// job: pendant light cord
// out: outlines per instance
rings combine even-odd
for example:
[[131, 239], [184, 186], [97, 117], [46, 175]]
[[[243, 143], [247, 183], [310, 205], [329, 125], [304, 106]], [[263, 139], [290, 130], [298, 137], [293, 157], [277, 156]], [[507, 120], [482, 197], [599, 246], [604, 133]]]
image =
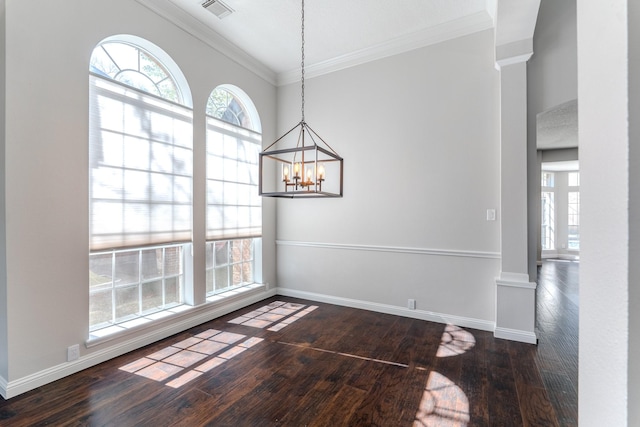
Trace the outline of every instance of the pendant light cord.
[[301, 35], [301, 58], [302, 56], [301, 65], [301, 110], [302, 122], [306, 121], [305, 120], [305, 113], [304, 109], [305, 105], [305, 58], [304, 45], [305, 41], [304, 30], [304, 0], [302, 0]]

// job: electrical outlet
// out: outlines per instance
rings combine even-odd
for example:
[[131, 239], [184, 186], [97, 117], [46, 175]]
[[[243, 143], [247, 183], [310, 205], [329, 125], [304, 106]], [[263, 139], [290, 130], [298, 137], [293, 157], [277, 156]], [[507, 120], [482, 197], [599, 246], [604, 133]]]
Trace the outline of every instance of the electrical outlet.
[[67, 350], [67, 360], [68, 362], [76, 360], [79, 358], [79, 346], [80, 345], [76, 344], [75, 345], [69, 346]]
[[408, 299], [408, 305], [407, 305], [409, 309], [415, 310], [416, 308], [416, 300], [414, 299]]
[[487, 209], [486, 216], [486, 220], [489, 221], [495, 221], [496, 219], [496, 210], [494, 209]]

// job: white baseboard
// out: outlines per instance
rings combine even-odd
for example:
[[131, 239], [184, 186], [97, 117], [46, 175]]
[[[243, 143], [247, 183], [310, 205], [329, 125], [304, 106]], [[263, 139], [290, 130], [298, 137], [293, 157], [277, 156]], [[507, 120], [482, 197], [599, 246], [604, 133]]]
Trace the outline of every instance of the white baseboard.
[[3, 398], [7, 399], [9, 397], [6, 397], [6, 391], [8, 387], [8, 383], [6, 379], [4, 377], [0, 376], [0, 394], [1, 394]]
[[532, 344], [537, 344], [537, 335], [533, 332], [525, 331], [499, 327], [496, 327], [494, 333], [494, 337], [514, 341], [527, 343]]
[[556, 253], [552, 254], [548, 254], [542, 255], [542, 259], [545, 260], [552, 260], [556, 259], [565, 260], [578, 261], [580, 258], [579, 253], [573, 253], [575, 254], [567, 253]]
[[495, 322], [484, 320], [457, 316], [421, 310], [415, 310], [397, 306], [366, 301], [339, 297], [334, 296], [278, 287], [277, 292], [278, 295], [288, 296], [354, 308], [418, 319], [423, 320], [446, 324], [452, 324], [457, 326], [493, 332], [495, 328]]
[[271, 289], [249, 295], [244, 298], [239, 298], [228, 304], [209, 305], [210, 309], [206, 306], [198, 307], [196, 314], [191, 313], [178, 317], [158, 328], [149, 328], [142, 333], [122, 342], [110, 345], [106, 348], [92, 352], [72, 362], [66, 362], [21, 378], [8, 382], [0, 376], [0, 394], [4, 399], [8, 399], [51, 382], [55, 381], [85, 369], [173, 335], [199, 325], [275, 295], [277, 290]]

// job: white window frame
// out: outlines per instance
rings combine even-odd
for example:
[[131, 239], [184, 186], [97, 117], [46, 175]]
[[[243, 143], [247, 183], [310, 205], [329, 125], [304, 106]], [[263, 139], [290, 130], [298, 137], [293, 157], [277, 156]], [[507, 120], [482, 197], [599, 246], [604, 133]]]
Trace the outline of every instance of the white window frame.
[[[262, 232], [262, 201], [258, 193], [258, 155], [262, 147], [261, 127], [257, 111], [250, 99], [241, 89], [231, 85], [221, 85], [211, 92], [207, 106], [207, 195], [206, 292], [207, 298], [238, 288], [261, 282]], [[239, 259], [233, 259], [233, 249], [238, 244], [251, 246], [249, 260], [242, 254]], [[228, 262], [221, 265], [216, 262], [216, 246], [228, 247]], [[235, 109], [241, 109], [228, 117], [236, 120], [224, 120], [231, 97], [235, 103]], [[212, 101], [217, 90], [221, 90], [227, 96], [218, 97], [226, 99], [227, 104]], [[244, 268], [251, 268], [251, 274], [241, 274], [238, 279], [238, 267], [244, 272]], [[216, 277], [226, 272], [226, 278], [221, 286]], [[227, 187], [234, 197], [227, 197]]]
[[[112, 310], [111, 318], [99, 323], [90, 321], [91, 337], [100, 337], [139, 325], [184, 309], [185, 287], [192, 277], [190, 264], [186, 260], [187, 255], [190, 261], [192, 225], [193, 194], [193, 155], [192, 102], [189, 88], [179, 68], [163, 50], [143, 39], [129, 35], [109, 37], [97, 45], [94, 52], [99, 51], [104, 43], [121, 43], [138, 49], [154, 61], [172, 78], [180, 104], [116, 81], [109, 77], [109, 73], [101, 73], [94, 68], [90, 74], [91, 109], [90, 140], [90, 212], [101, 207], [99, 195], [122, 205], [124, 210], [129, 202], [133, 206], [149, 206], [137, 223], [132, 216], [121, 213], [120, 222], [113, 218], [116, 224], [115, 237], [108, 232], [111, 218], [102, 218], [104, 225], [96, 223], [90, 217], [90, 257], [111, 256], [114, 261], [119, 253], [139, 253], [139, 262], [144, 251], [163, 250], [160, 262], [164, 269], [166, 248], [178, 246], [181, 250], [179, 273], [167, 275], [163, 269], [162, 276], [147, 280], [143, 276], [142, 264], [137, 265], [139, 276], [122, 288], [136, 288], [138, 309], [128, 317], [121, 318], [116, 315], [116, 295], [118, 290], [116, 264], [112, 263], [111, 281], [107, 291], [111, 292]], [[120, 113], [124, 123], [128, 116], [124, 108], [130, 105], [142, 112], [138, 121], [149, 120], [148, 135], [128, 135], [125, 123], [122, 132], [123, 159], [110, 165], [105, 159], [103, 135], [104, 130], [103, 121], [113, 120], [115, 116], [101, 116], [99, 96], [107, 102], [122, 103], [123, 109]], [[123, 174], [121, 187], [117, 185], [110, 189], [108, 179], [97, 183], [93, 174], [98, 167], [107, 171], [130, 170], [138, 176], [149, 175], [148, 181], [136, 181], [137, 196], [131, 196], [131, 188], [126, 188]], [[127, 165], [128, 161], [136, 162], [135, 156], [123, 157], [128, 137], [137, 137], [142, 147], [146, 145], [149, 155], [147, 166]], [[152, 307], [146, 307], [143, 301], [143, 290], [147, 284], [158, 281], [162, 283], [162, 304]], [[179, 134], [178, 144], [167, 125], [154, 133], [154, 114], [184, 124], [173, 135]], [[178, 299], [165, 300], [166, 282], [176, 280], [178, 284]], [[149, 213], [159, 206], [163, 214], [170, 213], [161, 206], [166, 206], [174, 214], [154, 217]], [[156, 184], [160, 181], [170, 184], [171, 195], [158, 193], [154, 188], [164, 190], [167, 186]], [[163, 152], [171, 159], [167, 163], [159, 163]], [[181, 183], [180, 194], [176, 199], [176, 183]], [[99, 291], [94, 288], [90, 293], [90, 306], [91, 294]], [[171, 164], [171, 170], [166, 170], [166, 164]], [[176, 229], [176, 221], [183, 219]], [[159, 151], [151, 151], [157, 146]], [[150, 222], [145, 227], [142, 222]], [[186, 133], [184, 126], [189, 126]], [[177, 168], [176, 159], [180, 162]]]

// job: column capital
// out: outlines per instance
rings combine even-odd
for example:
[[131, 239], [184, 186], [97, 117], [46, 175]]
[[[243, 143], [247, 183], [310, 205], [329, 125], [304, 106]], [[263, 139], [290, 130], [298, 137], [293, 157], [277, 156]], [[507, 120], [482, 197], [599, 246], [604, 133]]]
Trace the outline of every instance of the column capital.
[[504, 67], [521, 63], [526, 62], [530, 59], [533, 54], [533, 39], [526, 39], [506, 44], [496, 46], [495, 51], [496, 69], [500, 70]]

